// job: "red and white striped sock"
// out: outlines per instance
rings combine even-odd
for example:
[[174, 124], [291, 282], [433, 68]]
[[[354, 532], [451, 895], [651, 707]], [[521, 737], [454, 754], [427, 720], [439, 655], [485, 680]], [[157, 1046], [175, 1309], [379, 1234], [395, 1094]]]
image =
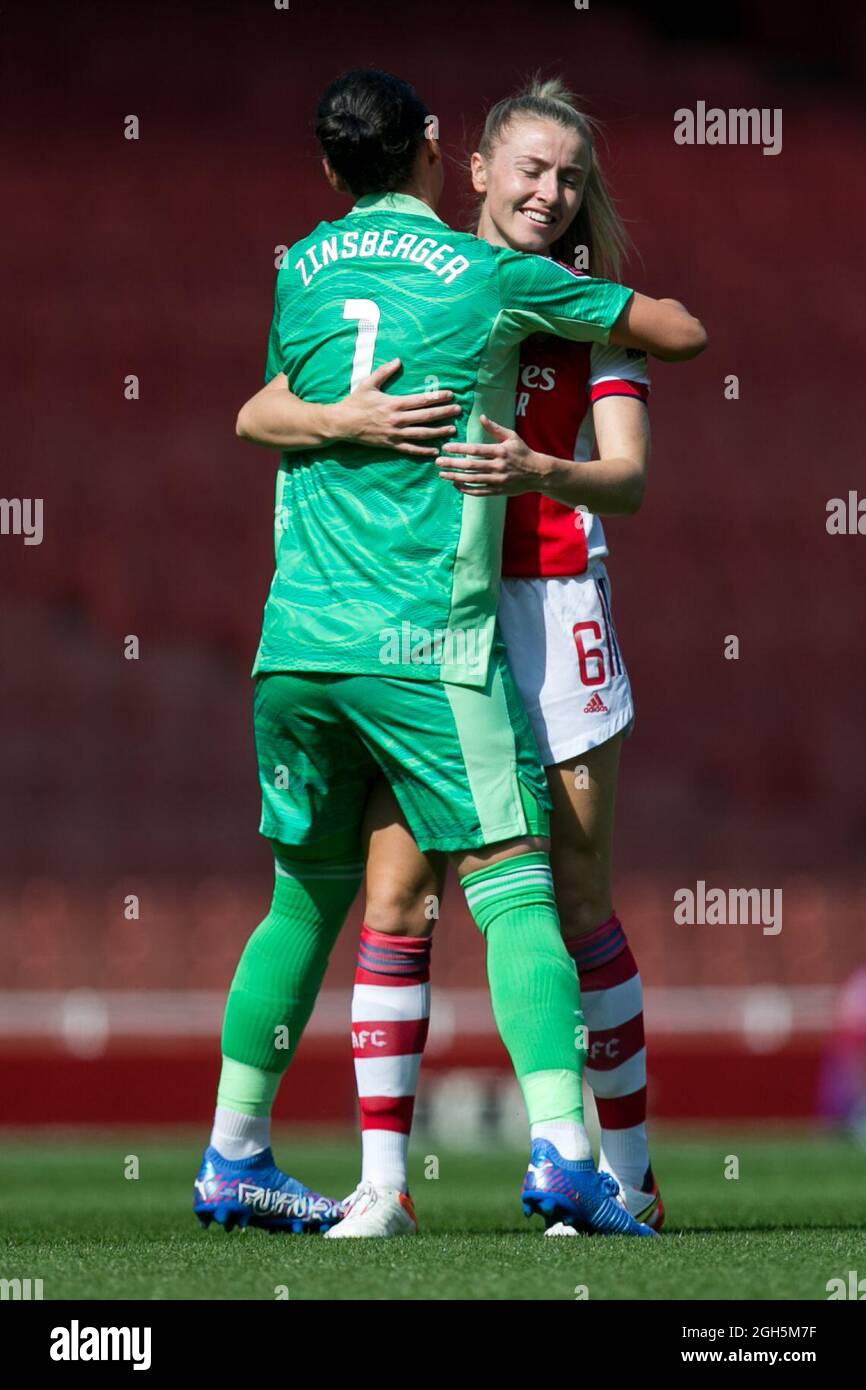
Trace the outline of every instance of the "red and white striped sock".
[[432, 938], [395, 937], [362, 926], [352, 1003], [352, 1037], [362, 1134], [362, 1181], [407, 1192], [407, 1154], [418, 1074], [429, 1025], [430, 992], [429, 973]]
[[581, 986], [582, 1009], [588, 1032], [588, 1048], [584, 1075], [595, 1096], [601, 1127], [601, 1152], [598, 1167], [631, 1187], [641, 1189], [650, 1163], [646, 1131], [646, 1059], [641, 978], [621, 924], [615, 914], [585, 936], [566, 939], [566, 946], [575, 963]]

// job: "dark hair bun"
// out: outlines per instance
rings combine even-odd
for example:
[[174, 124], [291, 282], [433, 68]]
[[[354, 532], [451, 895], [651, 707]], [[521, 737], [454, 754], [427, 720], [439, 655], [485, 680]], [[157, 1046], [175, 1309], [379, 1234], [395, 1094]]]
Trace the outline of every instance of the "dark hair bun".
[[317, 139], [331, 166], [355, 196], [396, 190], [409, 181], [417, 151], [425, 135], [427, 110], [411, 86], [392, 75], [374, 70], [356, 70], [344, 74], [327, 89], [319, 105], [316, 126]]

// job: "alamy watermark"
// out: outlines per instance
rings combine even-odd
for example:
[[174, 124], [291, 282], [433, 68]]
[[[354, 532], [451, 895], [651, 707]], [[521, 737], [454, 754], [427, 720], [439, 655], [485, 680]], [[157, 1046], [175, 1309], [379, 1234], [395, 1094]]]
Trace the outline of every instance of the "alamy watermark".
[[152, 1331], [150, 1327], [111, 1326], [111, 1327], [82, 1325], [74, 1318], [69, 1326], [56, 1326], [51, 1332], [50, 1358], [54, 1361], [132, 1361], [134, 1371], [150, 1369]]
[[827, 515], [825, 524], [827, 533], [831, 535], [866, 535], [866, 498], [860, 498], [856, 490], [848, 490], [847, 498], [830, 498], [826, 504]]
[[426, 629], [404, 620], [399, 627], [382, 628], [378, 635], [380, 643], [379, 658], [383, 665], [434, 665], [459, 666], [482, 672], [487, 663], [489, 642], [488, 631], [483, 628], [454, 629], [450, 628]]
[[847, 1273], [847, 1279], [838, 1276], [830, 1279], [825, 1285], [828, 1301], [839, 1300], [851, 1300], [862, 1301], [866, 1300], [866, 1278], [860, 1278], [857, 1271], [850, 1269]]
[[43, 498], [0, 498], [0, 535], [24, 536], [24, 545], [38, 545], [42, 543], [43, 535]]
[[674, 142], [681, 145], [760, 145], [764, 155], [778, 155], [782, 149], [782, 108], [724, 108], [708, 107], [705, 101], [697, 101], [695, 110], [680, 108], [674, 112]]
[[698, 880], [695, 889], [681, 888], [674, 892], [674, 920], [677, 924], [700, 925], [724, 924], [728, 925], [762, 925], [764, 935], [778, 935], [782, 929], [782, 889], [732, 888], [726, 890], [719, 888], [708, 889], [704, 880]]
[[43, 1282], [41, 1278], [32, 1279], [28, 1277], [23, 1279], [19, 1278], [8, 1279], [0, 1277], [0, 1302], [9, 1300], [16, 1301], [42, 1300], [44, 1296], [43, 1291]]

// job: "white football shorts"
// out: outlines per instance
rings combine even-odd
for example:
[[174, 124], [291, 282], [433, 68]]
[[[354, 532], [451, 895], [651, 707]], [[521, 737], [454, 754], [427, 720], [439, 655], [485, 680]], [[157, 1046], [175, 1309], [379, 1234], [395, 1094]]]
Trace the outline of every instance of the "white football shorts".
[[612, 620], [610, 583], [603, 561], [595, 560], [582, 576], [559, 578], [502, 578], [498, 614], [510, 665], [531, 722], [544, 766], [560, 763], [595, 748], [622, 731], [629, 735], [635, 722], [631, 689]]

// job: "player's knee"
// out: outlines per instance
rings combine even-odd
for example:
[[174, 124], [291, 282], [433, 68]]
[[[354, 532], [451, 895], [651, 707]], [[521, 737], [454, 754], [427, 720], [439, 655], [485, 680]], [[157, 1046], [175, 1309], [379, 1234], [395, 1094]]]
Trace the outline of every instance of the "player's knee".
[[524, 836], [452, 855], [451, 859], [459, 878], [463, 878], [470, 873], [496, 863], [532, 852], [549, 852], [550, 842], [547, 837], [537, 836]]
[[365, 924], [374, 930], [390, 935], [419, 937], [429, 935], [433, 928], [438, 914], [438, 901], [434, 884], [425, 884], [420, 887], [396, 887], [389, 891], [378, 893], [373, 897], [368, 896], [365, 913]]
[[611, 914], [609, 872], [603, 858], [589, 851], [573, 853], [554, 870], [554, 881], [557, 903], [563, 935], [570, 937], [591, 931]]

